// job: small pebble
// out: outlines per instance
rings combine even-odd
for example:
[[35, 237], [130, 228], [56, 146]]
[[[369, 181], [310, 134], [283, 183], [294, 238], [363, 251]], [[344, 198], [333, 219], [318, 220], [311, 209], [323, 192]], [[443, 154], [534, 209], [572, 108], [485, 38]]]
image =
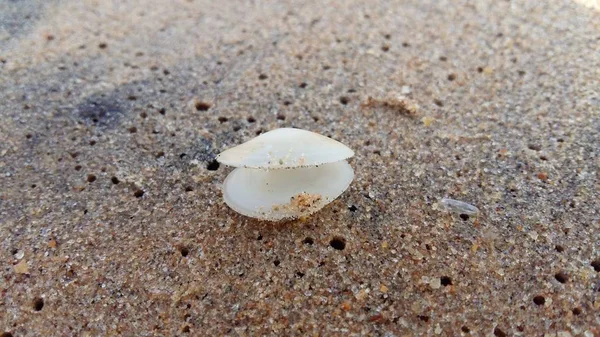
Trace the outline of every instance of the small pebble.
[[28, 269], [28, 265], [26, 260], [21, 260], [19, 263], [13, 266], [14, 270], [17, 274], [27, 274], [29, 273]]
[[537, 240], [538, 236], [539, 236], [537, 232], [536, 231], [532, 231], [528, 233], [529, 235], [533, 240]]
[[21, 260], [24, 256], [24, 251], [21, 250], [17, 252], [14, 256], [16, 259]]
[[435, 120], [434, 118], [427, 116], [426, 116], [422, 118], [422, 121], [425, 127], [429, 127]]
[[360, 301], [361, 301], [365, 300], [368, 295], [368, 294], [370, 290], [368, 288], [366, 289], [362, 289], [358, 291], [359, 292], [355, 294], [355, 298]]
[[351, 310], [351, 304], [347, 301], [342, 304], [342, 308], [344, 311], [348, 311]]
[[441, 204], [446, 211], [460, 214], [473, 215], [477, 214], [480, 210], [478, 208], [470, 204], [460, 201], [446, 198], [442, 198], [440, 201]]

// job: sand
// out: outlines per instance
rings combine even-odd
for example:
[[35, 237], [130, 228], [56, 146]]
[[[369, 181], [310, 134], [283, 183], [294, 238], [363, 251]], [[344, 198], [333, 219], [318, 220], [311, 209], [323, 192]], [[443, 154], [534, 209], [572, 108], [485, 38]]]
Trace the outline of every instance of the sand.
[[[589, 1], [458, 1], [175, 1], [9, 0], [0, 4], [0, 336], [514, 336], [600, 336], [600, 9]], [[340, 198], [307, 219], [277, 223], [262, 222], [241, 216], [224, 205], [220, 185], [231, 169], [214, 161], [216, 153], [278, 127], [298, 127], [330, 136], [354, 149], [355, 182]], [[445, 197], [475, 205], [480, 213], [469, 216], [446, 212], [438, 202]]]

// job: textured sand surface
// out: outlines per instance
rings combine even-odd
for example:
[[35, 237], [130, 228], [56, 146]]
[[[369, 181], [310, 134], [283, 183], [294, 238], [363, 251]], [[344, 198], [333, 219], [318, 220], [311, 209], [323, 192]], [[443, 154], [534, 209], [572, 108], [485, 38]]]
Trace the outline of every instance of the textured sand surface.
[[[592, 1], [497, 1], [266, 1], [0, 0], [0, 336], [360, 336], [600, 336], [600, 10]], [[261, 132], [284, 126], [299, 127], [329, 136], [353, 148], [356, 179], [341, 197], [307, 220], [272, 224], [241, 217], [223, 204], [220, 185], [231, 169], [213, 161], [216, 154]], [[478, 217], [445, 213], [438, 203], [444, 196], [478, 206]]]

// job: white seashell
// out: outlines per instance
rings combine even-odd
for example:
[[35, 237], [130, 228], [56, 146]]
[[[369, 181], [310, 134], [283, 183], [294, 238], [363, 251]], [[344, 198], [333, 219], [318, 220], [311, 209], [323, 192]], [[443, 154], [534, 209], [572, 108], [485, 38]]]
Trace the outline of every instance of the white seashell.
[[240, 145], [226, 150], [217, 156], [217, 160], [226, 165], [237, 167], [272, 169], [306, 167], [341, 161], [354, 156], [354, 152], [343, 144], [330, 138], [309, 131], [292, 128], [281, 128], [267, 132]]
[[269, 220], [279, 220], [307, 216], [316, 212], [338, 197], [347, 189], [354, 177], [353, 168], [345, 161], [310, 167], [269, 171], [244, 168], [237, 168], [226, 178], [223, 188], [224, 199], [228, 206], [239, 213], [251, 217]]
[[353, 156], [353, 151], [339, 142], [315, 133], [299, 129], [283, 128], [268, 132], [240, 145], [225, 151], [216, 158], [223, 164], [239, 167], [228, 175], [223, 185], [223, 194], [226, 204], [237, 212], [250, 217], [272, 221], [297, 218], [310, 215], [321, 209], [342, 194], [349, 186], [354, 176], [353, 168], [344, 160]]

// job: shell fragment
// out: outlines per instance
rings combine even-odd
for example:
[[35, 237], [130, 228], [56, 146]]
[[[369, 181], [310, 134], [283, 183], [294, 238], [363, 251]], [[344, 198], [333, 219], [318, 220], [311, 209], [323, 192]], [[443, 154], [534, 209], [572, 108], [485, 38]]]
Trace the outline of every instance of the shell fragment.
[[461, 214], [474, 215], [480, 212], [478, 208], [468, 203], [457, 200], [446, 198], [441, 198], [440, 203], [446, 211]]

